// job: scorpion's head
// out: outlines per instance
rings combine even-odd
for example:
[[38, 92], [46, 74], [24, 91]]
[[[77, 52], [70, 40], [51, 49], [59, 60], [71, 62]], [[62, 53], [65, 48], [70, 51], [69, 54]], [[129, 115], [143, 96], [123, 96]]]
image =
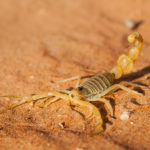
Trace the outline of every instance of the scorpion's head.
[[77, 90], [78, 89], [74, 89], [70, 92], [69, 97], [70, 95], [70, 99], [81, 99], [82, 98], [82, 94], [81, 91]]

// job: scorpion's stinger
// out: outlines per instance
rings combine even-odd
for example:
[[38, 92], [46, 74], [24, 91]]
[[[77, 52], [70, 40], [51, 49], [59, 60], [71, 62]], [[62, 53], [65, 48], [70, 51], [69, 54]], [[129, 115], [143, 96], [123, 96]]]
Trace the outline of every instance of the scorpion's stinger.
[[129, 73], [133, 70], [134, 62], [137, 58], [141, 50], [141, 48], [143, 44], [143, 39], [141, 35], [137, 32], [134, 33], [128, 36], [128, 40], [130, 44], [131, 43], [135, 42], [135, 46], [134, 47], [130, 49], [128, 56], [124, 54], [119, 57], [117, 66], [113, 67], [111, 71], [111, 74], [112, 72], [115, 76], [115, 80], [116, 79], [120, 78], [123, 74], [124, 73]]

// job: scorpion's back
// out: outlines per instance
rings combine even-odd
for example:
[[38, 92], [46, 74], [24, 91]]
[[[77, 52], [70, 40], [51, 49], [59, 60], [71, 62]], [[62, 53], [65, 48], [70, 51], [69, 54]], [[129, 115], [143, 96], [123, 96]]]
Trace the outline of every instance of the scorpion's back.
[[114, 74], [110, 73], [101, 73], [99, 74], [98, 74], [92, 77], [79, 86], [78, 89], [79, 90], [82, 92], [82, 96], [85, 98], [90, 98], [98, 94], [99, 94], [104, 91], [112, 85], [114, 81]]

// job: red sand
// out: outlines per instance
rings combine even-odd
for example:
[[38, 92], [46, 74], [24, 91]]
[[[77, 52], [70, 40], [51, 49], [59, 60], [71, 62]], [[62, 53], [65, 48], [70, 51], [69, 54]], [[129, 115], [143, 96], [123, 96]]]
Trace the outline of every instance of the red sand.
[[[143, 83], [150, 86], [150, 29], [149, 31], [150, 23], [150, 1], [146, 1], [137, 0], [133, 1], [129, 0], [124, 1], [118, 0], [113, 1], [107, 0], [61, 0], [57, 1], [51, 0], [1, 0], [0, 5], [0, 95], [22, 95], [46, 92], [52, 90], [73, 87], [75, 82], [69, 82], [62, 84], [59, 87], [53, 82], [77, 75], [86, 75], [98, 72], [109, 71], [115, 64], [120, 54], [128, 52], [127, 35], [135, 31], [139, 31], [143, 36], [144, 40], [144, 45], [140, 56], [135, 65], [133, 72], [129, 75], [124, 77], [124, 80]], [[68, 102], [61, 100], [51, 105], [45, 109], [39, 108], [37, 102], [34, 107], [30, 104], [26, 104], [4, 114], [0, 114], [0, 150], [22, 150], [20, 149], [44, 150], [48, 149], [53, 150], [105, 150], [109, 149], [122, 150], [132, 149], [139, 150], [146, 150], [150, 149], [150, 108], [146, 107], [142, 109], [130, 101], [134, 98], [138, 103], [145, 104], [150, 103], [150, 90], [146, 89], [144, 98], [120, 90], [112, 94], [108, 97], [114, 104], [116, 119], [109, 117], [109, 113], [102, 105], [96, 104], [104, 116], [104, 131], [98, 135], [92, 136], [88, 133], [92, 130], [93, 122], [89, 120], [85, 120], [82, 115], [77, 112], [72, 110]], [[134, 31], [128, 28], [124, 23], [126, 19], [131, 19], [135, 21], [143, 21], [143, 23]], [[0, 109], [1, 109], [16, 101], [14, 99], [0, 98]], [[126, 121], [120, 120], [120, 115], [128, 109], [133, 110], [130, 118]], [[59, 124], [65, 122], [66, 128], [62, 130]], [[84, 107], [82, 111], [88, 112]]]

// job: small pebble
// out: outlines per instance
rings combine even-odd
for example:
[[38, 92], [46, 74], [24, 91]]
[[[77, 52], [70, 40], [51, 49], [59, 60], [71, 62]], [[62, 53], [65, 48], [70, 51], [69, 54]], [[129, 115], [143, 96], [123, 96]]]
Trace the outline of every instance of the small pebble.
[[133, 123], [135, 122], [130, 122], [131, 125], [135, 124]]
[[33, 79], [34, 79], [34, 76], [32, 75], [28, 78]]
[[128, 19], [125, 21], [125, 25], [130, 29], [134, 29], [136, 25], [136, 23], [132, 20]]
[[77, 147], [76, 150], [83, 150], [83, 148], [81, 148]]
[[120, 115], [120, 119], [123, 120], [128, 120], [130, 116], [129, 112], [124, 112]]
[[65, 127], [65, 122], [61, 122], [57, 124], [59, 125], [61, 129], [64, 129]]
[[41, 133], [39, 134], [42, 136], [45, 134]]

